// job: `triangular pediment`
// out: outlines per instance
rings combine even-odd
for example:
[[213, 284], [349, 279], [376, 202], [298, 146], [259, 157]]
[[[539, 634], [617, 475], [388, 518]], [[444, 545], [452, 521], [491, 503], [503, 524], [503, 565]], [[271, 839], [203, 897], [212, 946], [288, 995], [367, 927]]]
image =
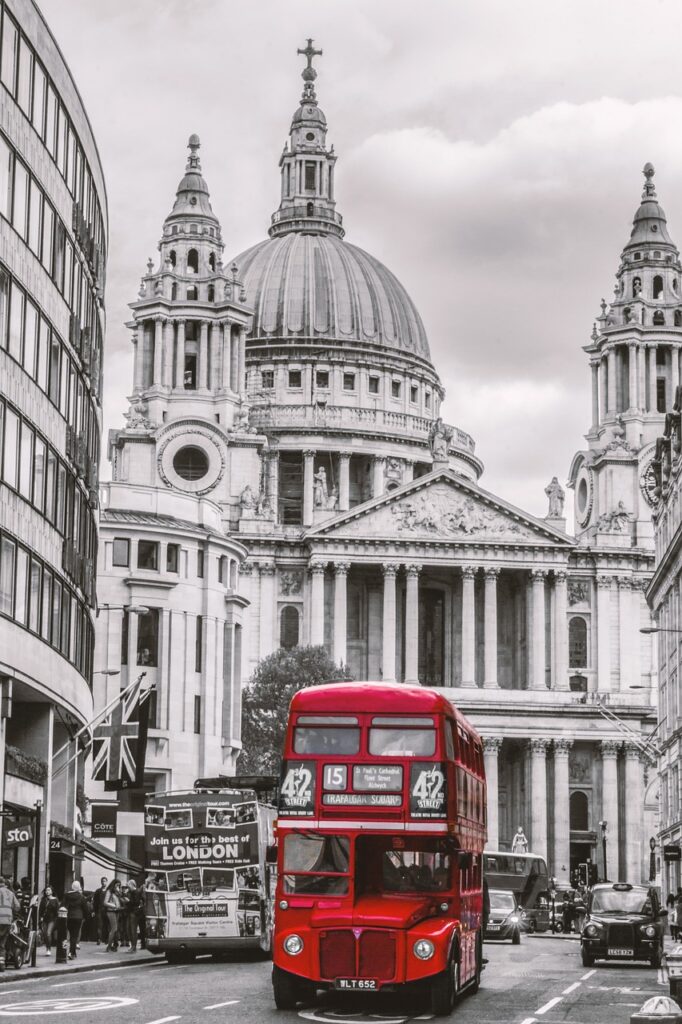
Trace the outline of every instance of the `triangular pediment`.
[[310, 530], [308, 538], [361, 538], [401, 540], [469, 542], [497, 544], [533, 544], [573, 546], [573, 539], [554, 527], [523, 512], [449, 470], [441, 470], [419, 478], [381, 497], [365, 503]]

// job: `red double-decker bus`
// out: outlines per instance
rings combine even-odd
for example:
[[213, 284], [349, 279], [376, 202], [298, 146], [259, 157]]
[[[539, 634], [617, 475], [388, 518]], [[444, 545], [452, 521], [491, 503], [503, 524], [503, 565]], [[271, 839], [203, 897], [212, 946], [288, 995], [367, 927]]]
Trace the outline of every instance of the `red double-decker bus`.
[[481, 737], [445, 697], [429, 689], [362, 682], [333, 684], [301, 690], [291, 702], [285, 745], [277, 824], [278, 872], [273, 950], [273, 988], [277, 1008], [290, 1009], [320, 988], [374, 992], [421, 984], [430, 992], [432, 1013], [449, 1014], [460, 991], [478, 989], [482, 962], [482, 853], [486, 837], [486, 794]]

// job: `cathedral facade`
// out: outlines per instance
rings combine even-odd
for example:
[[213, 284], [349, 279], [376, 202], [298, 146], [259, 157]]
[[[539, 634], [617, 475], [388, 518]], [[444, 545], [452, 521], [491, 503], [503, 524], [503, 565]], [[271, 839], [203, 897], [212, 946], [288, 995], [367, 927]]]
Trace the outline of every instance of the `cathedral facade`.
[[376, 258], [347, 242], [333, 184], [336, 160], [315, 90], [314, 51], [308, 43], [302, 96], [280, 162], [281, 194], [267, 238], [227, 263], [193, 135], [188, 165], [159, 244], [160, 259], [149, 263], [131, 319], [136, 371], [126, 426], [109, 437], [112, 472], [101, 520], [100, 586], [113, 610], [99, 621], [98, 658], [125, 658], [123, 680], [144, 663], [158, 687], [148, 766], [150, 789], [186, 787], [199, 775], [234, 771], [239, 748], [239, 691], [259, 660], [283, 645], [322, 644], [359, 679], [420, 683], [442, 689], [471, 719], [484, 736], [489, 796], [489, 847], [508, 848], [519, 824], [559, 880], [589, 859], [610, 877], [649, 877], [649, 836], [656, 835], [656, 770], [645, 739], [655, 723], [654, 638], [638, 631], [651, 623], [643, 593], [653, 569], [649, 459], [667, 396], [680, 379], [676, 300], [680, 264], [649, 174], [630, 240], [622, 254], [614, 303], [604, 308], [587, 347], [593, 382], [593, 421], [569, 474], [575, 502], [576, 536], [566, 533], [565, 493], [556, 479], [547, 487], [548, 514], [536, 519], [480, 486], [483, 466], [470, 435], [440, 418], [444, 394], [421, 318], [403, 286]]

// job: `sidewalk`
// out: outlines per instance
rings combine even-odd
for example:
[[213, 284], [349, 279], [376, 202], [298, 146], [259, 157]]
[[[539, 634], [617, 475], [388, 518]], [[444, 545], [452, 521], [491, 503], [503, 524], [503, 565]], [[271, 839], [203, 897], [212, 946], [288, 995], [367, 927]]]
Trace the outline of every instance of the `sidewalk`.
[[49, 956], [45, 956], [43, 947], [38, 948], [35, 968], [25, 965], [18, 971], [10, 966], [0, 976], [0, 986], [9, 983], [16, 984], [20, 981], [29, 981], [35, 978], [50, 977], [54, 975], [69, 974], [91, 971], [96, 969], [117, 967], [123, 965], [153, 963], [163, 959], [163, 954], [152, 954], [143, 949], [130, 954], [125, 948], [121, 951], [107, 953], [104, 945], [98, 946], [93, 942], [83, 942], [75, 960], [70, 960], [62, 964], [55, 963], [55, 950]]

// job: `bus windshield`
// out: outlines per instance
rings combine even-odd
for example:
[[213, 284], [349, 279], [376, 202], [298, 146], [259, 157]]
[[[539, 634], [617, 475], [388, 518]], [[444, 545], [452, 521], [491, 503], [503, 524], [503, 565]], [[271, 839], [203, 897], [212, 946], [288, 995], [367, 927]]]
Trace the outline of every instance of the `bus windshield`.
[[312, 833], [291, 833], [284, 838], [284, 891], [289, 894], [348, 894], [349, 884], [350, 841], [346, 836], [323, 835]]

